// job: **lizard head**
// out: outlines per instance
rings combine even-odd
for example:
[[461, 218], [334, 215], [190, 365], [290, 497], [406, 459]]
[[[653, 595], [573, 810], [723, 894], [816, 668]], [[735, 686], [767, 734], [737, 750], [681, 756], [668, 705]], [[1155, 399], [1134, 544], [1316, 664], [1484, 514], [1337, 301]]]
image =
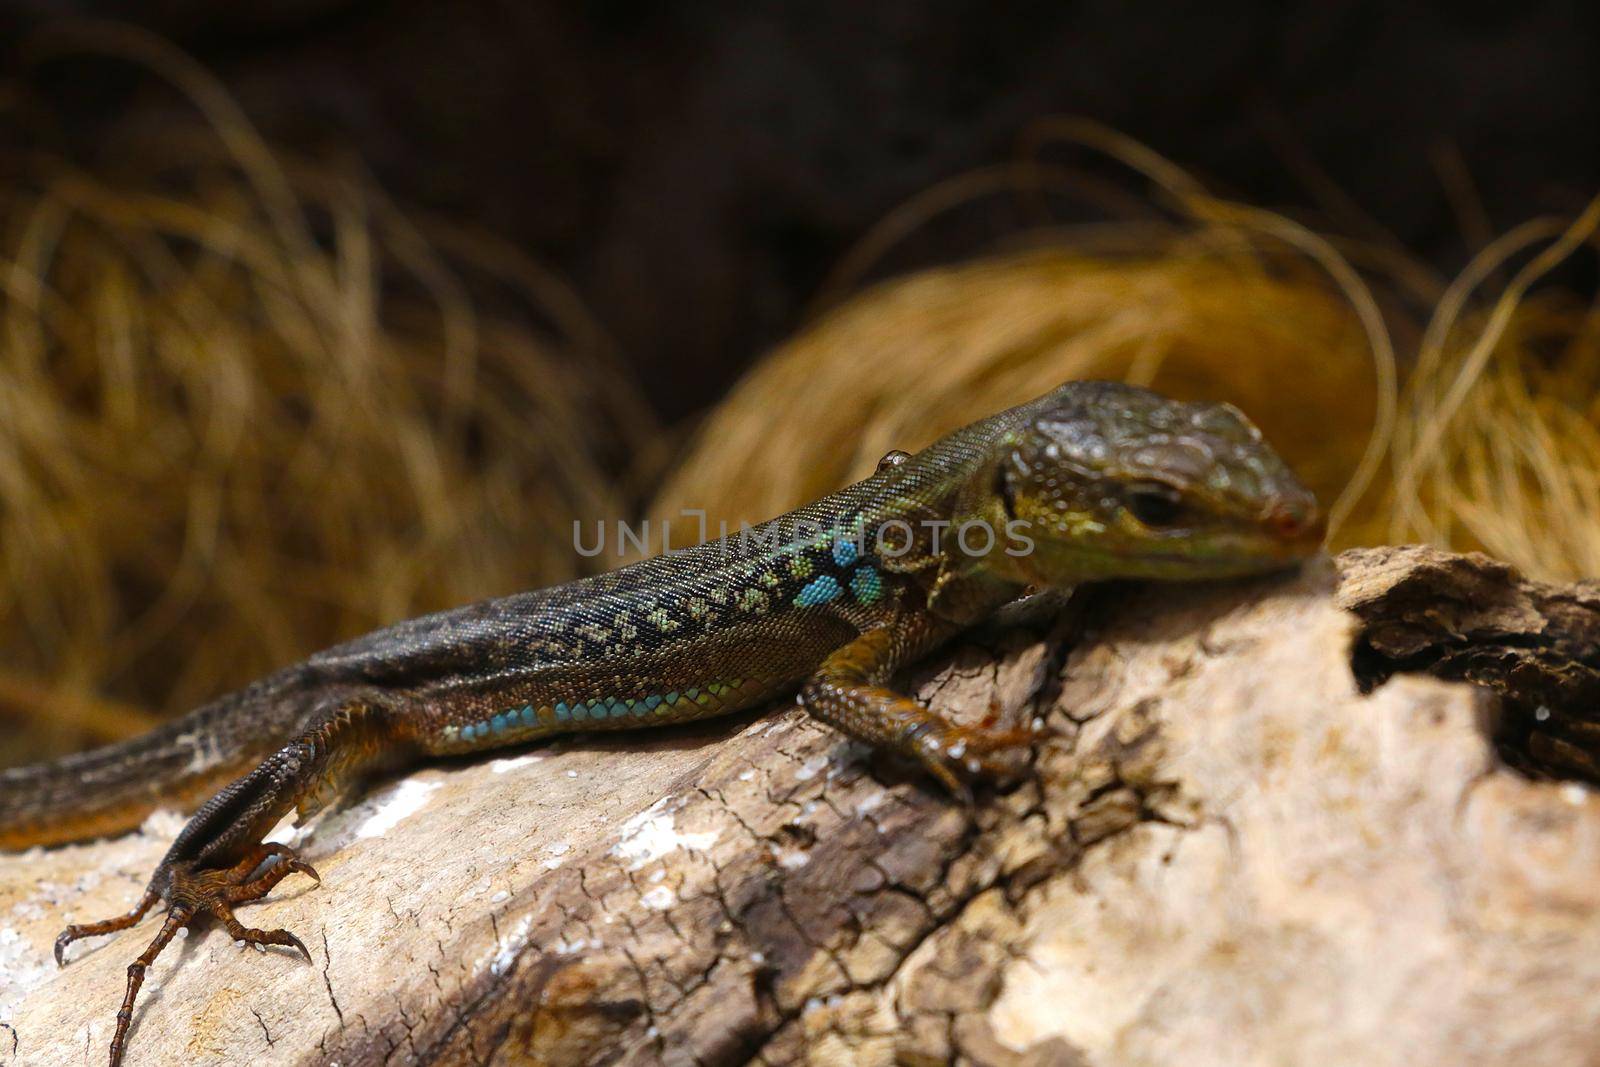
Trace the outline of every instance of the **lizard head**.
[[1062, 584], [1102, 577], [1180, 578], [1233, 576], [1276, 570], [1313, 554], [1320, 548], [1325, 525], [1314, 497], [1239, 410], [1228, 404], [1178, 402], [1138, 387], [1106, 382], [1073, 382], [1016, 411], [1021, 418], [1002, 438], [971, 510], [990, 522], [1013, 523], [1035, 543], [1031, 551], [994, 564], [1033, 584]]

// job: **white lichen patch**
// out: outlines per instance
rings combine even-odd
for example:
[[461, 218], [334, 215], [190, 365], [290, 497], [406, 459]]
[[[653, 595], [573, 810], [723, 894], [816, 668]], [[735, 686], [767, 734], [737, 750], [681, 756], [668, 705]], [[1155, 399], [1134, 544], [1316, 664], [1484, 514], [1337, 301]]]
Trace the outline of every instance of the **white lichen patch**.
[[508, 971], [522, 950], [526, 947], [533, 920], [531, 915], [524, 915], [501, 940], [489, 964], [489, 970], [496, 975], [501, 975]]
[[503, 774], [541, 761], [548, 757], [542, 753], [530, 753], [515, 757], [493, 760], [489, 765], [489, 769], [496, 774]]
[[800, 768], [795, 771], [794, 778], [800, 781], [806, 781], [815, 777], [828, 766], [830, 757], [826, 754], [819, 754], [805, 761]]
[[544, 850], [547, 855], [542, 864], [546, 869], [554, 870], [562, 866], [565, 862], [564, 858], [571, 849], [570, 843], [563, 841], [557, 841], [545, 845]]
[[18, 930], [8, 926], [0, 928], [0, 1020], [8, 1017], [26, 993], [43, 982], [55, 969], [45, 952], [36, 950]]
[[[78, 900], [97, 889], [104, 882], [105, 872], [99, 866], [82, 870], [69, 884], [48, 880], [41, 880], [35, 883], [33, 896], [26, 903], [40, 906], [49, 911], [59, 910], [64, 903]], [[122, 894], [129, 906], [138, 899], [142, 887], [129, 883]]]
[[715, 831], [684, 833], [676, 830], [674, 813], [666, 809], [673, 799], [664, 797], [626, 821], [621, 828], [621, 836], [611, 852], [628, 861], [630, 870], [636, 870], [675, 851], [682, 850], [704, 851], [712, 847], [721, 836]]
[[150, 813], [141, 824], [140, 831], [143, 835], [163, 839], [170, 839], [176, 837], [187, 823], [188, 817], [175, 809], [159, 808]]
[[810, 862], [810, 855], [804, 850], [792, 848], [780, 848], [773, 851], [773, 857], [778, 866], [786, 870], [795, 870], [805, 866]]
[[376, 799], [376, 811], [362, 823], [356, 831], [357, 838], [368, 838], [381, 837], [404, 820], [420, 811], [426, 806], [429, 796], [440, 788], [440, 783], [407, 779]]
[[868, 793], [859, 800], [854, 806], [854, 814], [858, 817], [864, 817], [882, 806], [887, 801], [887, 792], [879, 788]]
[[14, 904], [11, 910], [11, 914], [18, 922], [29, 922], [43, 919], [47, 913], [45, 908], [36, 900], [31, 899], [19, 901]]
[[640, 901], [646, 907], [653, 910], [662, 911], [669, 909], [677, 902], [677, 895], [671, 887], [664, 885], [656, 885], [641, 896]]

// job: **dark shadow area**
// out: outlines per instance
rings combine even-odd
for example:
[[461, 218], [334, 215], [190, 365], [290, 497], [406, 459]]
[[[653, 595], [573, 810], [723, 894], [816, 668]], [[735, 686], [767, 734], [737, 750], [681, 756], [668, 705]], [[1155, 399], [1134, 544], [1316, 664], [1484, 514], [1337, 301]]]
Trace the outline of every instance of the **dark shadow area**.
[[1479, 554], [1457, 555], [1426, 548], [1355, 549], [1340, 556], [1340, 600], [1363, 621], [1352, 650], [1352, 667], [1363, 692], [1369, 692], [1400, 673], [1425, 673], [1447, 681], [1467, 682], [1494, 694], [1498, 703], [1489, 728], [1500, 755], [1510, 766], [1535, 777], [1575, 779], [1600, 784], [1600, 583], [1591, 580], [1561, 587], [1525, 580], [1511, 567]]
[[[662, 415], [675, 418], [710, 404], [760, 351], [795, 330], [825, 275], [863, 233], [895, 205], [952, 175], [1017, 158], [1019, 139], [1048, 116], [1086, 115], [1148, 143], [1223, 191], [1266, 205], [1317, 209], [1358, 237], [1381, 241], [1383, 233], [1446, 272], [1461, 264], [1479, 204], [1489, 233], [1549, 210], [1574, 210], [1600, 182], [1600, 7], [1578, 0], [1503, 5], [1334, 3], [1166, 5], [938, 2], [650, 5], [344, 0], [277, 0], [243, 7], [204, 0], [29, 0], [0, 10], [0, 80], [27, 141], [84, 161], [110, 157], [193, 110], [157, 79], [118, 60], [80, 55], [33, 62], [29, 34], [67, 15], [120, 18], [163, 34], [218, 74], [272, 143], [322, 158], [358, 157], [401, 201], [494, 230], [551, 264], [601, 313]], [[1023, 225], [1071, 220], [1005, 196], [986, 198], [931, 227], [880, 265], [880, 274], [968, 255]], [[1051, 150], [1051, 159], [1081, 165], [1083, 154]]]

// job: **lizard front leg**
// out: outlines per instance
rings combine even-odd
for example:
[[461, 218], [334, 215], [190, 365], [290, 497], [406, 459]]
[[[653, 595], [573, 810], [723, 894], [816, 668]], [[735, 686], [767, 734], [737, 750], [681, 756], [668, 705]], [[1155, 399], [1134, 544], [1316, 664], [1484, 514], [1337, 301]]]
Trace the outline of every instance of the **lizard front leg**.
[[[298, 808], [303, 815], [318, 808], [354, 776], [371, 767], [389, 731], [386, 706], [366, 699], [343, 701], [313, 718], [313, 724], [250, 772], [220, 791], [190, 819], [159, 865], [141, 902], [129, 913], [104, 922], [70, 926], [56, 939], [55, 954], [59, 964], [68, 945], [77, 939], [132, 927], [162, 898], [168, 904], [163, 926], [148, 947], [129, 967], [126, 991], [110, 1047], [111, 1067], [121, 1063], [136, 1000], [147, 969], [178, 931], [204, 916], [214, 916], [234, 939], [250, 944], [283, 946], [311, 958], [303, 943], [290, 932], [243, 927], [234, 914], [234, 905], [260, 899], [292, 872], [318, 878], [314, 869], [286, 846], [261, 840], [287, 813]], [[258, 874], [267, 860], [278, 861]]]
[[828, 656], [799, 693], [800, 702], [812, 715], [851, 736], [915, 759], [956, 796], [970, 802], [972, 796], [962, 777], [967, 774], [1002, 775], [1012, 768], [996, 754], [1028, 747], [1036, 737], [1027, 729], [996, 729], [956, 724], [886, 684], [898, 669], [948, 633], [940, 622], [918, 615], [899, 618], [867, 630]]

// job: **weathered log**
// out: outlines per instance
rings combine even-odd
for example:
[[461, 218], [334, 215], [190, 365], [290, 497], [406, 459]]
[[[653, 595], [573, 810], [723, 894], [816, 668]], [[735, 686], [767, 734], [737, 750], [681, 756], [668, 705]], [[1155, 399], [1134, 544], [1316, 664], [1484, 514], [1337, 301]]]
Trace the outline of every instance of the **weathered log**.
[[1440, 678], [1473, 682], [1501, 696], [1496, 727], [1501, 754], [1512, 764], [1536, 773], [1573, 776], [1600, 782], [1600, 579], [1560, 587], [1522, 578], [1509, 566], [1479, 554], [1459, 555], [1422, 549], [1367, 549], [1348, 552], [1338, 560], [1343, 577], [1337, 592], [1338, 602], [1364, 620], [1352, 657], [1359, 681], [1367, 689], [1402, 671], [1425, 671]]
[[[913, 678], [931, 703], [965, 716], [1048, 720], [1032, 775], [985, 795], [975, 811], [953, 805], [910, 770], [871, 756], [791, 709], [694, 729], [563, 743], [501, 758], [421, 770], [321, 819], [306, 847], [325, 885], [289, 881], [246, 920], [298, 931], [315, 959], [241, 951], [217, 928], [196, 933], [155, 967], [137, 1014], [127, 1063], [564, 1064], [1593, 1064], [1600, 1041], [1600, 798], [1577, 781], [1537, 780], [1496, 753], [1550, 771], [1495, 709], [1530, 704], [1581, 754], [1594, 708], [1600, 604], [1593, 585], [1555, 591], [1489, 561], [1415, 548], [1360, 551], [1290, 578], [1202, 587], [1110, 587], [1052, 628], [982, 634]], [[57, 972], [49, 945], [63, 921], [101, 917], [129, 906], [178, 823], [167, 817], [126, 838], [0, 858], [0, 1063], [101, 1063], [128, 964], [154, 924], [82, 948]], [[1473, 686], [1401, 673], [1421, 669], [1473, 680]]]

